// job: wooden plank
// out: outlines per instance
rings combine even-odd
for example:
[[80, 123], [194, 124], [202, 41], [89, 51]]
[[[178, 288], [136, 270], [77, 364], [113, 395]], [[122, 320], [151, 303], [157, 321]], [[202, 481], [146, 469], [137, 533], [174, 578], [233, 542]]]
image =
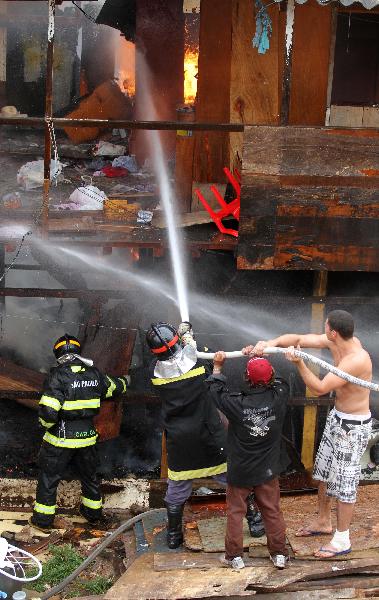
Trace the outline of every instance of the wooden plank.
[[230, 121], [254, 124], [278, 124], [279, 92], [278, 88], [279, 70], [277, 55], [279, 50], [279, 12], [276, 6], [268, 6], [267, 10], [272, 22], [272, 33], [270, 37], [270, 49], [264, 54], [259, 54], [256, 48], [252, 47], [252, 38], [254, 37], [256, 25], [255, 20], [256, 7], [248, 0], [234, 0], [233, 5], [233, 37], [230, 96]]
[[[200, 534], [202, 546], [204, 552], [221, 552], [225, 550], [226, 517], [215, 517], [208, 519], [199, 519], [197, 522], [198, 529]], [[246, 518], [243, 521], [243, 542], [244, 548], [247, 548], [257, 546], [266, 546], [267, 542], [266, 535], [259, 538], [252, 538], [250, 535]]]
[[299, 174], [285, 175], [280, 174], [274, 175], [247, 173], [243, 173], [243, 183], [241, 195], [249, 199], [249, 188], [263, 189], [267, 187], [276, 187], [280, 190], [284, 188], [283, 193], [287, 192], [286, 187], [293, 188], [295, 194], [297, 188], [313, 188], [315, 193], [324, 193], [331, 192], [336, 188], [340, 188], [348, 191], [349, 188], [361, 188], [364, 192], [369, 188], [377, 188], [379, 183], [378, 173], [369, 170], [356, 177], [350, 175], [348, 180], [344, 177], [339, 175], [324, 177], [321, 175], [303, 175]]
[[342, 129], [307, 127], [288, 127], [284, 128], [276, 127], [254, 126], [245, 128], [244, 148], [243, 183], [245, 173], [272, 175], [321, 175], [325, 177], [340, 175], [346, 177], [363, 175], [368, 171], [379, 173], [379, 130], [371, 129]]
[[[211, 122], [226, 122], [230, 120], [230, 93], [232, 38], [232, 2], [228, 0], [202, 0], [201, 9], [199, 44], [199, 67], [196, 109], [196, 121], [205, 119]], [[229, 135], [218, 132], [195, 133], [193, 180], [201, 182], [224, 182], [223, 166], [229, 166]]]
[[329, 127], [330, 117], [330, 111], [332, 91], [333, 86], [334, 64], [336, 37], [338, 14], [338, 6], [331, 6], [331, 31], [329, 48], [329, 56], [328, 79], [326, 101], [326, 106], [325, 125]]
[[288, 243], [281, 246], [272, 262], [276, 269], [324, 269], [339, 271], [346, 271], [347, 269], [353, 271], [379, 271], [379, 260], [377, 246], [361, 248], [355, 246], [345, 245], [331, 245], [327, 247], [314, 244], [310, 250], [309, 246], [298, 246]]
[[[175, 203], [177, 208], [177, 212], [182, 213], [191, 211], [192, 190], [193, 172], [193, 164], [195, 141], [193, 132], [185, 129], [185, 124], [183, 124], [183, 129], [177, 130], [176, 135], [175, 162], [175, 186], [176, 194]], [[178, 120], [183, 120], [183, 123], [193, 120], [195, 116], [194, 109], [190, 111], [183, 109], [177, 109]]]
[[[298, 581], [310, 581], [331, 579], [342, 576], [365, 573], [373, 574], [378, 573], [377, 559], [363, 559], [361, 560], [353, 560], [342, 562], [331, 562], [328, 564], [323, 561], [314, 562], [297, 569], [291, 567], [284, 571], [278, 571], [271, 573], [267, 571], [261, 573], [259, 582], [256, 578], [254, 582], [249, 583], [248, 589], [263, 592], [271, 590], [276, 590], [285, 588]], [[297, 567], [294, 563], [293, 567]]]
[[339, 187], [304, 186], [295, 184], [286, 186], [285, 183], [275, 182], [270, 186], [269, 182], [246, 187], [241, 201], [244, 203], [244, 211], [240, 227], [240, 235], [244, 235], [245, 230], [249, 228], [249, 217], [294, 217], [331, 218], [348, 217], [356, 219], [366, 218], [379, 219], [379, 191], [373, 187], [364, 187], [352, 188], [347, 186]]
[[[312, 590], [300, 592], [282, 592], [264, 593], [264, 600], [337, 600], [345, 600], [358, 597], [355, 589], [347, 588], [346, 589], [336, 590]], [[255, 596], [256, 600], [263, 599], [263, 595], [257, 593]]]
[[28, 398], [27, 392], [36, 392], [40, 393], [45, 376], [41, 373], [19, 366], [4, 358], [0, 358], [0, 389], [25, 392], [27, 395], [16, 400], [20, 403], [31, 408], [37, 409], [38, 405], [38, 400], [36, 399]]
[[[248, 0], [233, 0], [232, 5], [232, 19], [233, 37], [231, 67], [230, 102], [230, 121], [236, 123], [267, 124], [277, 124], [279, 112], [279, 80], [280, 66], [278, 60], [279, 39], [281, 39], [280, 22], [281, 14], [274, 5], [268, 5], [267, 10], [272, 22], [272, 33], [270, 37], [270, 50], [263, 54], [259, 54], [257, 48], [253, 48], [252, 43], [256, 28], [255, 15], [257, 8]], [[237, 157], [242, 157], [243, 133], [230, 133], [230, 149], [231, 165]]]
[[203, 550], [202, 542], [199, 531], [197, 527], [189, 526], [191, 524], [186, 524], [184, 528], [184, 544], [186, 548], [195, 552], [198, 552]]
[[[193, 552], [167, 553], [155, 553], [154, 554], [154, 571], [175, 571], [179, 569], [212, 569], [220, 567], [220, 554], [216, 553]], [[271, 566], [267, 558], [254, 558], [244, 557], [245, 566], [251, 566], [255, 567], [260, 566], [266, 567]]]
[[363, 107], [353, 106], [344, 106], [332, 105], [330, 111], [330, 118], [329, 125], [333, 127], [368, 127], [372, 126], [368, 123], [363, 125], [363, 119], [364, 111]]
[[[303, 426], [301, 460], [306, 470], [311, 470], [313, 467], [316, 438], [317, 433], [318, 411], [317, 405], [313, 406], [304, 406]], [[323, 328], [325, 316], [325, 305], [317, 303], [312, 304], [311, 325], [311, 332], [315, 333], [319, 333]], [[327, 271], [315, 272], [313, 292], [314, 296], [326, 295], [327, 287]], [[314, 398], [311, 390], [307, 386], [306, 391], [306, 398]], [[319, 375], [320, 367], [310, 367], [315, 374]], [[321, 353], [316, 351], [316, 355]]]
[[363, 127], [374, 127], [378, 128], [379, 126], [379, 111], [378, 107], [368, 107], [368, 106], [363, 108]]
[[[163, 6], [161, 0], [140, 0], [136, 4], [136, 92], [135, 103], [137, 119], [142, 118], [172, 120], [176, 117], [176, 106], [183, 102], [184, 31], [184, 23], [183, 6], [181, 0], [166, 0]], [[135, 152], [139, 164], [150, 155], [149, 142], [144, 132], [137, 132], [134, 138]], [[161, 142], [165, 153], [175, 152], [175, 133], [160, 133]], [[146, 92], [154, 101], [154, 108], [157, 114], [146, 114]], [[162, 30], [166, 33], [164, 43], [165, 49], [162, 53]], [[147, 92], [146, 86], [150, 88]]]
[[[371, 577], [354, 575], [356, 576], [338, 577], [329, 580], [307, 581], [294, 583], [286, 587], [284, 591], [292, 591], [296, 592], [306, 590], [336, 590], [344, 588], [353, 587], [357, 590], [357, 597], [372, 597], [369, 592], [370, 588], [374, 588], [378, 589], [379, 585], [379, 577]], [[369, 595], [362, 594], [361, 590], [367, 590]]]
[[[378, 245], [379, 239], [379, 231], [377, 219], [372, 219], [348, 217], [342, 219], [322, 217], [315, 219], [307, 217], [294, 217], [283, 217], [277, 221], [276, 236], [276, 244], [280, 246], [285, 243], [292, 243], [298, 245], [309, 245], [311, 251], [311, 245], [315, 243], [326, 246], [337, 244], [341, 244], [345, 246], [368, 247]], [[255, 225], [258, 239], [259, 232], [263, 233], [268, 226], [266, 217], [256, 218]]]
[[137, 559], [104, 596], [105, 600], [111, 600], [121, 598], [128, 600], [146, 600], [146, 598], [157, 598], [169, 600], [214, 597], [239, 596], [248, 596], [252, 593], [245, 591], [247, 586], [251, 579], [255, 579], [268, 569], [272, 571], [272, 567], [248, 567], [237, 573], [231, 569], [217, 568], [201, 571], [196, 578], [192, 570], [162, 571], [153, 571], [154, 559], [152, 553], [147, 553]]

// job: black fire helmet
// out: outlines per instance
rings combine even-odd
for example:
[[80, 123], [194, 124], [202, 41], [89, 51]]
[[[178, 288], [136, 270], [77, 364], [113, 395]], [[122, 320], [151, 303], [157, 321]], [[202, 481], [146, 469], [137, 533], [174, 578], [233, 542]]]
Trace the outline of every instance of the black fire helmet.
[[65, 334], [65, 335], [59, 338], [55, 343], [53, 347], [53, 351], [56, 358], [57, 359], [66, 354], [80, 354], [81, 348], [81, 344], [77, 338], [69, 334]]
[[178, 334], [176, 328], [169, 324], [162, 322], [152, 324], [146, 334], [146, 341], [152, 353], [161, 361], [169, 359], [176, 353], [180, 346]]

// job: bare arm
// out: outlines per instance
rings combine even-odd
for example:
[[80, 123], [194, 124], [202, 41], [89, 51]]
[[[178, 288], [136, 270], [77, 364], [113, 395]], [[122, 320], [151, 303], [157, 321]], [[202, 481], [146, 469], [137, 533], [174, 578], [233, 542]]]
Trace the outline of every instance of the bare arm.
[[262, 355], [265, 348], [268, 347], [281, 347], [286, 348], [292, 346], [299, 346], [305, 348], [315, 348], [319, 349], [324, 348], [328, 348], [329, 346], [328, 340], [325, 334], [286, 334], [270, 340], [257, 342], [256, 346], [248, 346], [242, 350], [244, 354], [249, 355], [249, 354]]
[[[295, 362], [300, 375], [307, 386], [314, 395], [318, 396], [330, 393], [330, 392], [341, 388], [347, 384], [348, 382], [332, 373], [329, 373], [321, 380], [307, 367], [303, 361], [294, 355], [294, 348], [292, 347], [286, 354], [286, 358], [292, 362]], [[356, 377], [362, 376], [362, 362], [361, 358], [345, 357], [347, 358], [342, 359], [338, 365], [339, 369]]]
[[319, 396], [327, 394], [342, 387], [348, 383], [330, 372], [321, 380], [308, 368], [302, 360], [296, 364], [300, 375], [306, 385], [314, 396]]

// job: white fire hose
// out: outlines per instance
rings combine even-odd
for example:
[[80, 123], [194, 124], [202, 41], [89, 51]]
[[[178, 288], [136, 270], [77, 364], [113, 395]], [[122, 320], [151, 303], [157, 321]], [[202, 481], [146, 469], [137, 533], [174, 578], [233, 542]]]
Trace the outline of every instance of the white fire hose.
[[[374, 383], [357, 378], [335, 367], [329, 363], [305, 352], [295, 349], [294, 352], [295, 356], [320, 367], [334, 374], [344, 380], [359, 386], [375, 391], [379, 392], [379, 384]], [[288, 348], [272, 347], [266, 347], [263, 352], [265, 354], [276, 354], [280, 353], [283, 354], [287, 352]], [[232, 358], [247, 357], [240, 351], [234, 351], [230, 352], [225, 352], [226, 358]], [[215, 353], [197, 352], [197, 357], [201, 359], [206, 359], [210, 360], [214, 358]]]

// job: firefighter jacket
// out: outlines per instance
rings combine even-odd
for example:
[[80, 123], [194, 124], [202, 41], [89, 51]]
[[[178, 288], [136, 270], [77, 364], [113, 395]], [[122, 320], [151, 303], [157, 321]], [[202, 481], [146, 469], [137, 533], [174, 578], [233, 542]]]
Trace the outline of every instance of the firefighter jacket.
[[74, 360], [52, 368], [44, 384], [42, 396], [39, 403], [39, 422], [46, 430], [43, 440], [56, 447], [75, 448], [81, 448], [90, 446], [96, 443], [97, 435], [92, 418], [99, 413], [101, 400], [126, 392], [126, 379], [122, 377], [112, 377], [103, 374], [95, 367], [87, 366], [78, 359]]
[[226, 471], [226, 432], [204, 380], [209, 373], [205, 361], [198, 360], [190, 370], [180, 376], [168, 378], [154, 377], [155, 360], [151, 366], [151, 380], [162, 401], [163, 424], [166, 435], [168, 466], [168, 477], [172, 480], [185, 480], [216, 475]]

